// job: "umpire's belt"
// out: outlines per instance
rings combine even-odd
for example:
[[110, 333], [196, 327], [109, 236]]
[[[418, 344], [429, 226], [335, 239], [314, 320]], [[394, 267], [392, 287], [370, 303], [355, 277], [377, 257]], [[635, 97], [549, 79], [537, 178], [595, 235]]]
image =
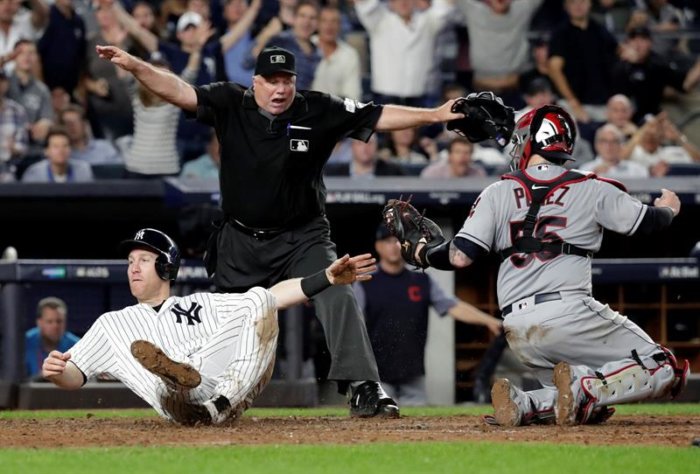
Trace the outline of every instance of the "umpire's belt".
[[237, 220], [229, 216], [227, 219], [231, 226], [243, 233], [253, 237], [258, 240], [266, 240], [271, 239], [293, 228], [294, 227], [284, 228], [255, 228], [249, 227]]
[[[551, 301], [561, 300], [562, 298], [560, 292], [552, 292], [548, 293], [535, 294], [534, 298], [534, 303], [535, 305], [546, 302]], [[502, 316], [504, 317], [511, 313], [515, 309], [523, 309], [528, 303], [525, 301], [522, 300], [506, 306], [502, 309]]]

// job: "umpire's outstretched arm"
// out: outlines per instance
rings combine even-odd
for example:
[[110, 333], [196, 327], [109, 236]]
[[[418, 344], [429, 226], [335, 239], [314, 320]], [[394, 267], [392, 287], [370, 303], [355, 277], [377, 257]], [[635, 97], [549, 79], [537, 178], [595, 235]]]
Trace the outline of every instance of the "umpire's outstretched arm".
[[150, 64], [114, 46], [103, 46], [97, 45], [96, 50], [100, 58], [108, 60], [124, 70], [130, 73], [149, 90], [166, 101], [187, 111], [194, 112], [197, 106], [197, 98], [194, 88], [189, 84], [173, 73]]

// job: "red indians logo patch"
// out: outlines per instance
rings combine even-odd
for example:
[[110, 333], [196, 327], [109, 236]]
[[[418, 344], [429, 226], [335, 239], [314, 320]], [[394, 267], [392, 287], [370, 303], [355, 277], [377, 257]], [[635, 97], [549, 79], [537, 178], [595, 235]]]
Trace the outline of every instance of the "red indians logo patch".
[[408, 292], [407, 290], [409, 300], [413, 302], [418, 302], [422, 301], [422, 296], [420, 287], [416, 285], [412, 285], [408, 287]]

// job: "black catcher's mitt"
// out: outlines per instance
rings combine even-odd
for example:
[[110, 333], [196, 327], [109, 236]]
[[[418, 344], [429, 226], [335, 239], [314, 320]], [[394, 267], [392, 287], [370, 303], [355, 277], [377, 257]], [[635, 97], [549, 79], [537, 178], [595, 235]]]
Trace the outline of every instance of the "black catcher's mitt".
[[[408, 263], [417, 267], [428, 268], [426, 253], [446, 241], [441, 230], [437, 224], [420, 213], [407, 201], [391, 199], [383, 209], [384, 222], [389, 232], [401, 242], [401, 253], [404, 260]], [[416, 256], [416, 249], [419, 243], [425, 244]]]
[[460, 98], [455, 101], [451, 109], [453, 113], [463, 113], [465, 117], [447, 122], [447, 129], [456, 132], [474, 142], [480, 142], [492, 138], [502, 147], [508, 143], [515, 127], [514, 112], [512, 107], [505, 106], [501, 98], [489, 90], [477, 93], [471, 93], [465, 98]]

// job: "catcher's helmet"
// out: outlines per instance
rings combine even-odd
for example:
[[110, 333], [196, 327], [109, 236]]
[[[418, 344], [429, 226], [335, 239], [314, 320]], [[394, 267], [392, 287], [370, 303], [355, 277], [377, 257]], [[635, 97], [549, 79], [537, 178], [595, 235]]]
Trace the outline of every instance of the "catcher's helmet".
[[175, 281], [179, 269], [181, 253], [177, 245], [169, 236], [158, 230], [150, 228], [145, 228], [137, 231], [132, 239], [122, 241], [120, 245], [120, 250], [128, 253], [135, 248], [145, 248], [156, 253], [157, 257], [155, 264], [156, 271], [160, 278], [164, 280]]
[[529, 159], [533, 154], [537, 154], [554, 163], [561, 164], [565, 161], [574, 159], [572, 155], [576, 139], [576, 127], [574, 119], [563, 108], [553, 105], [546, 105], [529, 112], [522, 116], [516, 124], [511, 140], [513, 147], [511, 154], [512, 158], [510, 166], [513, 171], [526, 168]]

